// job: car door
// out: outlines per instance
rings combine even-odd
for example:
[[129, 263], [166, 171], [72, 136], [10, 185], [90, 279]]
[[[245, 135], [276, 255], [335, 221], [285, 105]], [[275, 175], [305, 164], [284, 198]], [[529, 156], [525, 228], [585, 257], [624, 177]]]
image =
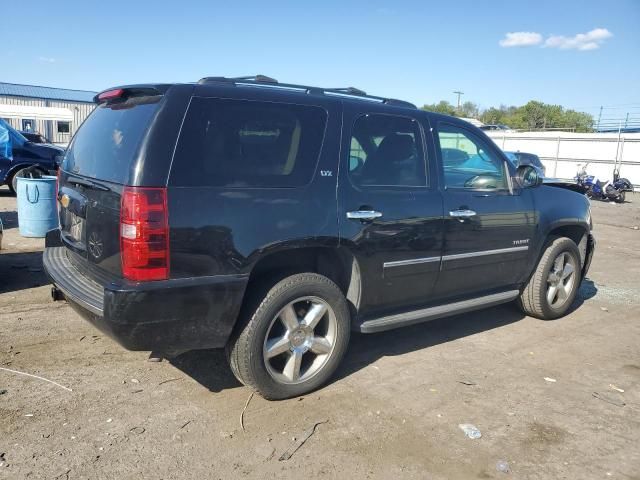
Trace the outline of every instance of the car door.
[[341, 245], [349, 248], [354, 255], [360, 269], [362, 283], [359, 310], [363, 316], [382, 310], [403, 309], [426, 303], [438, 276], [443, 239], [442, 230], [442, 198], [435, 181], [428, 173], [427, 159], [434, 156], [433, 141], [425, 142], [425, 130], [430, 135], [426, 114], [399, 109], [365, 105], [344, 103], [342, 155], [339, 177], [338, 204]]
[[437, 297], [471, 296], [507, 288], [524, 280], [537, 222], [531, 191], [513, 188], [511, 179], [513, 174], [512, 168], [494, 144], [487, 137], [471, 128], [456, 123], [438, 122], [436, 135], [443, 189], [445, 235], [441, 273], [435, 293]]

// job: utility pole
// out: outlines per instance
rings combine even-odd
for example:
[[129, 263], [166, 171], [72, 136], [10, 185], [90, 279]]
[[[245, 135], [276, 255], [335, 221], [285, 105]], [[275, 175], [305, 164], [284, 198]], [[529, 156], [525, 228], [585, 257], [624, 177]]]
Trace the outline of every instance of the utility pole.
[[604, 106], [601, 106], [599, 112], [597, 124], [596, 131], [599, 131], [600, 129], [600, 124], [602, 115], [603, 107]]
[[460, 111], [461, 103], [461, 95], [462, 95], [465, 93], [461, 91], [454, 91], [453, 93], [457, 95], [457, 110]]

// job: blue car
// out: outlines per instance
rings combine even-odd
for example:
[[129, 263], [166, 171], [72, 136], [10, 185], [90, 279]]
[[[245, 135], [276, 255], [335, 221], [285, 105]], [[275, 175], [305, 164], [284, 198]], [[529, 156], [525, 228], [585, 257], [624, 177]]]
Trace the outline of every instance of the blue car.
[[531, 153], [527, 153], [518, 151], [504, 151], [505, 154], [514, 165], [516, 168], [520, 165], [531, 165], [538, 169], [539, 173], [541, 173], [543, 177], [546, 176], [546, 168], [537, 155]]
[[43, 174], [56, 174], [58, 167], [62, 160], [65, 150], [55, 145], [34, 143], [30, 141], [6, 122], [0, 118], [0, 185], [6, 184], [13, 193], [15, 193], [17, 184], [17, 178], [24, 169], [37, 165]]

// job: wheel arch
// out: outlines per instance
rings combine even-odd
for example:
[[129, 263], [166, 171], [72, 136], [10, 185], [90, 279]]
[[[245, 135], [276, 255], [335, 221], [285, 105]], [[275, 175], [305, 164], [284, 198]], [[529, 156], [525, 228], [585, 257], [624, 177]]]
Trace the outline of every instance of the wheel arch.
[[574, 242], [578, 248], [580, 255], [581, 267], [585, 265], [587, 254], [588, 240], [590, 229], [588, 225], [581, 222], [560, 222], [551, 226], [551, 227], [545, 236], [538, 253], [538, 261], [544, 251], [544, 248], [552, 237], [564, 237], [568, 238]]
[[13, 177], [17, 171], [22, 169], [31, 167], [35, 166], [39, 170], [44, 173], [48, 173], [48, 170], [44, 167], [36, 163], [23, 162], [12, 166], [8, 171], [5, 178], [5, 182], [8, 183], [9, 179]]
[[266, 282], [273, 284], [285, 277], [296, 273], [313, 272], [325, 276], [334, 282], [346, 297], [352, 314], [359, 309], [361, 294], [361, 275], [360, 268], [356, 259], [348, 249], [335, 246], [307, 246], [299, 247], [281, 248], [263, 255], [253, 264], [249, 273], [249, 279], [245, 294], [255, 287]]

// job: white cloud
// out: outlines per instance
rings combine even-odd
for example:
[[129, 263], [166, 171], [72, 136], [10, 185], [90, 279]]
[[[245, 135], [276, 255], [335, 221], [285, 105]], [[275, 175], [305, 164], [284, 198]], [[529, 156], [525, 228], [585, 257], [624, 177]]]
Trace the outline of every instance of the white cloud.
[[535, 32], [510, 32], [505, 34], [505, 37], [499, 41], [499, 45], [503, 47], [511, 47], [532, 46], [540, 44], [542, 41], [542, 34]]
[[604, 28], [596, 28], [584, 34], [578, 34], [572, 37], [568, 37], [559, 35], [552, 35], [547, 38], [543, 46], [550, 48], [569, 49], [575, 49], [584, 51], [598, 49], [605, 40], [613, 36], [611, 32]]
[[56, 59], [52, 57], [42, 57], [42, 56], [38, 58], [39, 61], [43, 63], [55, 63], [56, 61]]

